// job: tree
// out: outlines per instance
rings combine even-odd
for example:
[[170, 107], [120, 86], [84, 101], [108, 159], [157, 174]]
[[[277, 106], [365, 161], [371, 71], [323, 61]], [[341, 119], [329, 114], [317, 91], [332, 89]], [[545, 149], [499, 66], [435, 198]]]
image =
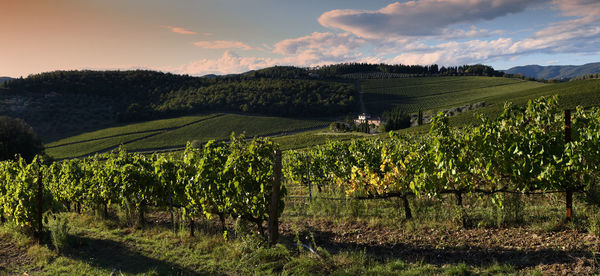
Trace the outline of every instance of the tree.
[[0, 116], [0, 160], [15, 159], [15, 155], [20, 155], [29, 163], [38, 154], [43, 152], [43, 146], [41, 140], [35, 132], [32, 127], [27, 124], [24, 120], [17, 118], [13, 118], [4, 116]]
[[384, 130], [387, 131], [396, 130], [410, 127], [410, 115], [404, 111], [398, 108], [394, 108], [393, 110], [383, 113], [383, 117], [385, 121], [384, 126]]

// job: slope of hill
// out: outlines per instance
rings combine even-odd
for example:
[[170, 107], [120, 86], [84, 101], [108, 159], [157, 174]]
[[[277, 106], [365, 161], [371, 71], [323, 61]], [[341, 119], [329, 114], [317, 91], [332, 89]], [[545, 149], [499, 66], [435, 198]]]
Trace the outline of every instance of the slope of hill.
[[509, 69], [505, 71], [505, 73], [512, 74], [520, 74], [524, 76], [539, 79], [569, 79], [581, 76], [598, 73], [600, 72], [600, 62], [596, 63], [589, 63], [584, 65], [576, 66], [572, 65], [560, 66], [547, 66], [531, 65], [514, 67]]
[[117, 127], [111, 127], [70, 137], [46, 144], [46, 152], [55, 158], [65, 158], [82, 156], [110, 150], [122, 145], [129, 150], [142, 151], [165, 149], [182, 148], [189, 141], [205, 142], [212, 139], [221, 140], [227, 140], [232, 132], [239, 134], [244, 133], [249, 137], [279, 135], [318, 128], [325, 128], [330, 121], [315, 119], [298, 119], [278, 117], [215, 113], [205, 115], [185, 116], [177, 118], [157, 120], [140, 123], [135, 123]]
[[398, 107], [408, 112], [413, 112], [433, 110], [458, 106], [465, 104], [483, 101], [493, 96], [516, 92], [546, 85], [542, 83], [498, 77], [425, 77], [421, 78], [409, 78], [378, 80], [366, 80], [361, 82], [361, 88], [366, 108], [369, 113], [378, 115], [385, 111]]

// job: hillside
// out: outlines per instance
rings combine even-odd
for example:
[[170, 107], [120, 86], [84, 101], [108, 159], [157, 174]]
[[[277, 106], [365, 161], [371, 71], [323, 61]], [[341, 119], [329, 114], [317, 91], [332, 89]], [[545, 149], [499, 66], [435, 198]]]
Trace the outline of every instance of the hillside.
[[5, 82], [14, 79], [10, 77], [0, 77], [0, 84], [4, 83]]
[[[240, 133], [244, 132], [249, 136], [269, 136], [276, 135], [275, 140], [285, 149], [296, 149], [324, 143], [328, 140], [345, 140], [366, 136], [361, 133], [334, 133], [325, 129], [333, 118], [290, 118], [266, 116], [254, 116], [239, 114], [209, 113], [209, 114], [190, 116], [136, 123], [102, 129], [62, 139], [46, 144], [48, 154], [58, 158], [75, 157], [113, 149], [122, 144], [129, 150], [142, 151], [158, 149], [182, 147], [188, 141], [204, 142], [210, 139], [227, 140], [231, 132]], [[600, 80], [585, 80], [551, 84], [496, 77], [425, 77], [419, 78], [376, 80], [366, 80], [362, 82], [364, 96], [369, 112], [384, 110], [398, 106], [413, 113], [421, 108], [427, 115], [439, 110], [479, 102], [485, 102], [485, 106], [474, 110], [461, 113], [449, 118], [452, 125], [459, 126], [474, 123], [474, 113], [482, 113], [493, 116], [500, 111], [505, 102], [509, 101], [518, 104], [525, 104], [529, 99], [558, 94], [562, 106], [571, 108], [577, 105], [582, 105], [587, 107], [600, 105]], [[428, 131], [428, 125], [399, 131], [405, 133], [419, 133]], [[386, 137], [387, 133], [380, 136]]]
[[[528, 89], [508, 91], [494, 95], [485, 98], [486, 106], [482, 108], [471, 111], [461, 113], [449, 118], [452, 126], [462, 126], [472, 124], [477, 121], [474, 114], [483, 114], [489, 117], [494, 117], [501, 112], [503, 107], [506, 102], [510, 102], [514, 104], [525, 105], [529, 100], [536, 99], [542, 96], [546, 96], [559, 95], [559, 103], [562, 108], [571, 109], [580, 106], [587, 108], [600, 106], [600, 79], [592, 80], [580, 80], [542, 85]], [[403, 133], [426, 133], [429, 129], [427, 124], [423, 126], [400, 130]]]
[[385, 111], [397, 107], [408, 112], [428, 111], [459, 106], [482, 101], [494, 96], [510, 93], [516, 93], [527, 89], [546, 86], [542, 83], [499, 77], [425, 77], [421, 78], [407, 78], [380, 80], [366, 80], [361, 82], [361, 88], [367, 112], [372, 114], [379, 115]]
[[184, 116], [177, 118], [157, 120], [140, 123], [134, 123], [116, 127], [111, 127], [70, 137], [46, 144], [46, 152], [55, 158], [65, 158], [82, 156], [114, 149], [121, 145], [129, 150], [146, 151], [161, 149], [183, 148], [189, 140], [203, 143], [213, 139], [218, 140], [227, 140], [232, 132], [239, 134], [244, 133], [249, 137], [260, 136], [268, 136], [289, 134], [300, 131], [326, 127], [329, 121], [316, 119], [298, 119], [278, 117], [215, 113], [206, 115]]
[[512, 74], [520, 74], [526, 77], [529, 77], [537, 79], [569, 79], [577, 77], [591, 74], [600, 73], [600, 62], [596, 63], [589, 63], [584, 65], [576, 66], [572, 65], [560, 66], [547, 66], [531, 65], [514, 67], [509, 69], [505, 71], [505, 73]]

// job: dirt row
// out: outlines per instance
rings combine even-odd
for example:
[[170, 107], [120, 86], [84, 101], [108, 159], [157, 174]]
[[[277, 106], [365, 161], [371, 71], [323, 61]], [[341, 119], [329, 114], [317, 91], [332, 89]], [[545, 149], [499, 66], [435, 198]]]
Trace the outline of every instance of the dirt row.
[[30, 262], [33, 260], [27, 256], [25, 250], [19, 247], [8, 237], [0, 235], [0, 275], [3, 275], [9, 271], [22, 265]]
[[432, 229], [423, 229], [411, 231], [380, 226], [370, 226], [365, 223], [355, 222], [336, 223], [329, 221], [316, 221], [310, 220], [301, 225], [282, 224], [281, 228], [287, 240], [293, 240], [297, 232], [309, 243], [311, 233], [317, 245], [333, 253], [344, 251], [359, 251], [364, 250], [370, 255], [379, 260], [398, 258], [408, 262], [422, 262], [442, 266], [446, 264], [464, 263], [476, 266], [490, 266], [496, 264], [506, 264], [520, 270], [528, 270], [539, 269], [545, 273], [562, 275], [577, 274], [594, 274], [599, 272], [600, 257], [595, 256], [599, 249], [600, 241], [596, 235], [570, 230], [565, 230], [554, 232], [538, 232], [520, 228], [492, 229], [485, 228], [444, 230]]

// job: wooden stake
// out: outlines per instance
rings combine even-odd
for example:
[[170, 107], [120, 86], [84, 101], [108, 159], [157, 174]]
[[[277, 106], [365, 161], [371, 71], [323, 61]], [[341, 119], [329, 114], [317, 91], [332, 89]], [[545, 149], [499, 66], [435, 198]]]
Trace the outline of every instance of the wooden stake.
[[42, 217], [43, 209], [42, 211], [43, 205], [43, 198], [42, 184], [43, 186], [42, 179], [42, 175], [40, 167], [38, 173], [37, 185], [38, 183], [37, 192], [37, 225], [37, 243], [41, 245], [42, 239]]
[[312, 194], [311, 187], [310, 170], [310, 164], [309, 157], [307, 154], [306, 157], [307, 173], [306, 171], [307, 178], [307, 182], [309, 194], [309, 202], [312, 202]]
[[281, 151], [276, 149], [274, 153], [273, 180], [270, 207], [268, 226], [269, 236], [268, 235], [269, 244], [273, 245], [277, 243], [278, 238], [279, 234], [278, 228], [279, 202], [280, 195], [281, 175], [282, 168], [281, 159]]
[[[571, 189], [567, 187], [566, 192], [566, 221], [567, 223], [572, 221], [572, 217], [573, 213], [572, 209], [573, 201], [573, 193]], [[564, 110], [565, 126], [565, 142], [566, 144], [570, 142], [571, 142], [571, 113], [569, 109]]]

